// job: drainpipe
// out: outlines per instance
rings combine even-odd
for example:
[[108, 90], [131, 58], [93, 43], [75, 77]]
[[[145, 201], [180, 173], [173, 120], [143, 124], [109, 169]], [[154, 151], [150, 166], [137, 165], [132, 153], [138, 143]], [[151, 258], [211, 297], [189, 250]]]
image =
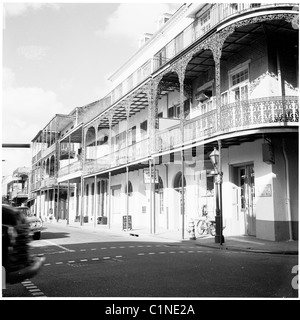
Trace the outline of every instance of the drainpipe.
[[287, 217], [289, 224], [289, 241], [291, 241], [293, 240], [292, 233], [292, 219], [291, 215], [290, 196], [289, 177], [289, 172], [288, 159], [285, 148], [285, 140], [283, 137], [282, 142], [282, 147], [284, 159], [285, 166], [286, 182], [286, 195], [287, 213]]

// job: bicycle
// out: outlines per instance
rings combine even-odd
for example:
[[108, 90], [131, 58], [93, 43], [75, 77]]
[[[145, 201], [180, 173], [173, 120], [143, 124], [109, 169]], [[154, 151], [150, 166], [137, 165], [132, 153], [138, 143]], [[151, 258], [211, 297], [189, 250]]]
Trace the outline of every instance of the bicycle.
[[202, 236], [203, 235], [208, 235], [215, 236], [216, 234], [216, 225], [215, 221], [208, 218], [208, 215], [205, 215], [204, 218], [200, 219], [199, 220], [196, 225], [196, 228], [198, 235]]

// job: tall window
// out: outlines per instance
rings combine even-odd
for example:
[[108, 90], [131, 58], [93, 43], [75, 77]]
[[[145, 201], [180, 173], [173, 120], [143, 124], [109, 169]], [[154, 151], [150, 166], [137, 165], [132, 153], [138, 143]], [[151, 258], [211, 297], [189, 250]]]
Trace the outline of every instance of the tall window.
[[249, 69], [248, 64], [249, 63], [245, 64], [241, 67], [230, 72], [229, 71], [230, 89], [230, 98], [231, 102], [234, 102], [248, 100], [248, 96], [249, 74]]
[[[176, 104], [169, 108], [168, 109], [168, 118], [180, 118], [180, 104]], [[189, 115], [190, 111], [190, 100], [188, 99], [184, 101], [184, 116], [185, 118]]]
[[164, 195], [163, 182], [160, 176], [158, 178], [158, 182], [159, 183], [155, 184], [155, 191], [157, 195], [158, 193], [159, 200], [158, 198], [159, 204], [159, 213], [162, 214], [163, 214], [164, 208]]
[[[128, 196], [132, 196], [133, 190], [131, 181], [128, 181]], [[125, 194], [127, 194], [127, 183], [125, 186]]]
[[140, 124], [141, 137], [142, 139], [146, 137], [147, 133], [147, 120], [146, 120]]
[[184, 43], [183, 32], [179, 34], [175, 39], [175, 54], [176, 54], [182, 50], [184, 46]]
[[166, 49], [165, 47], [161, 50], [155, 55], [157, 66], [158, 67], [162, 66], [166, 61]]

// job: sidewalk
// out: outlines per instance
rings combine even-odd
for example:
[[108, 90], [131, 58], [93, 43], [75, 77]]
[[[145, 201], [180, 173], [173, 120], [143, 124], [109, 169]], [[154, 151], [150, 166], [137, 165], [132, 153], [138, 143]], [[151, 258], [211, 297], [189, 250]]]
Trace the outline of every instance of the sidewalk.
[[108, 225], [96, 225], [89, 223], [85, 223], [81, 226], [79, 222], [71, 222], [67, 224], [66, 220], [59, 220], [59, 222], [53, 221], [52, 224], [60, 224], [69, 227], [79, 228], [84, 230], [115, 235], [122, 235], [137, 239], [140, 241], [154, 241], [152, 240], [167, 242], [176, 242], [193, 244], [200, 247], [206, 247], [221, 250], [238, 251], [275, 254], [298, 255], [298, 240], [292, 241], [273, 241], [258, 239], [252, 236], [225, 236], [225, 241], [222, 245], [219, 243], [215, 243], [215, 238], [212, 236], [205, 236], [196, 238], [196, 240], [191, 240], [188, 233], [186, 231], [185, 234], [184, 239], [182, 239], [182, 233], [178, 231], [169, 231], [160, 229], [156, 230], [155, 234], [148, 229], [144, 228], [125, 231], [114, 227], [109, 229]]

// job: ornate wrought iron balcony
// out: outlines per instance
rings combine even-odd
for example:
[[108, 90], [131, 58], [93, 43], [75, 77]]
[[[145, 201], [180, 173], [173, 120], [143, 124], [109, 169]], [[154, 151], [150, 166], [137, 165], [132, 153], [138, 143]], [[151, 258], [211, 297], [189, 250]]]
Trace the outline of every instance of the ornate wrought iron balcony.
[[[298, 97], [292, 96], [287, 97], [267, 97], [254, 99], [227, 104], [222, 106], [220, 111], [221, 127], [217, 129], [217, 110], [215, 109], [189, 120], [184, 123], [184, 135], [183, 139], [185, 144], [206, 139], [214, 136], [236, 131], [256, 128], [277, 127], [284, 127], [296, 125], [299, 121], [299, 101]], [[179, 124], [169, 129], [162, 131], [156, 132], [156, 153], [173, 149], [182, 145], [182, 137]]]

